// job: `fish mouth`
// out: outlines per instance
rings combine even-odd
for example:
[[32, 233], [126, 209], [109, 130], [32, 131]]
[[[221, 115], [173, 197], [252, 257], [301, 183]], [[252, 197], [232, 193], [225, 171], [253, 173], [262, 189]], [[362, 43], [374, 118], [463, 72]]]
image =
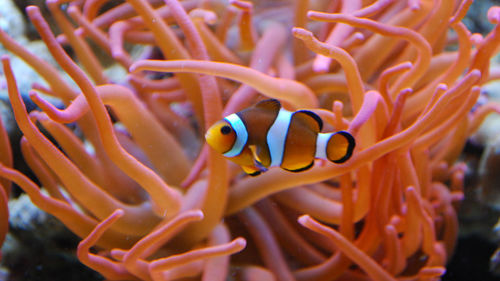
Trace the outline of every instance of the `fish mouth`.
[[212, 129], [209, 129], [205, 134], [205, 139], [207, 143], [211, 146], [213, 146], [214, 138], [214, 134]]
[[211, 146], [212, 146], [211, 135], [207, 132], [205, 135], [205, 139], [206, 143], [210, 145]]

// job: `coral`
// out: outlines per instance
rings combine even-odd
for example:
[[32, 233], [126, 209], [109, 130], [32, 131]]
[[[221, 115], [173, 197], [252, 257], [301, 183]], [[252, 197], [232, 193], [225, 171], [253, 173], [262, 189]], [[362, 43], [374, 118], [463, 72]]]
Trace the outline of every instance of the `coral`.
[[[0, 141], [0, 174], [4, 188], [0, 190], [0, 233], [5, 236], [9, 180], [19, 185], [39, 208], [53, 215], [82, 239], [76, 253], [81, 262], [111, 280], [170, 280], [189, 277], [198, 280], [265, 280], [436, 280], [442, 275], [455, 246], [458, 228], [456, 210], [463, 196], [465, 166], [457, 161], [466, 140], [489, 113], [500, 112], [498, 104], [487, 104], [473, 109], [482, 87], [489, 79], [489, 61], [498, 48], [500, 9], [493, 6], [487, 15], [494, 28], [487, 36], [472, 35], [461, 21], [472, 1], [358, 1], [283, 1], [274, 6], [265, 1], [165, 0], [161, 1], [131, 0], [124, 2], [46, 0], [46, 4], [62, 33], [55, 37], [37, 6], [27, 6], [26, 13], [61, 69], [74, 81], [76, 87], [64, 80], [56, 68], [30, 52], [0, 29], [0, 44], [28, 63], [48, 84], [34, 84], [29, 96], [41, 109], [27, 113], [16, 83], [9, 56], [2, 56], [3, 71], [16, 121], [23, 134], [22, 153], [42, 186], [13, 168], [8, 158], [9, 143]], [[311, 170], [295, 174], [275, 168], [257, 177], [249, 177], [203, 143], [204, 130], [225, 115], [242, 109], [264, 98], [277, 98], [289, 109], [308, 108], [323, 118], [326, 131], [347, 130], [356, 138], [357, 147], [351, 159], [340, 165], [319, 161]], [[121, 79], [109, 78], [95, 47], [106, 53], [127, 75]], [[66, 106], [59, 110], [38, 93], [59, 98]], [[75, 122], [83, 137], [64, 125]], [[39, 131], [42, 126], [56, 143]], [[71, 57], [62, 46], [72, 49]]]

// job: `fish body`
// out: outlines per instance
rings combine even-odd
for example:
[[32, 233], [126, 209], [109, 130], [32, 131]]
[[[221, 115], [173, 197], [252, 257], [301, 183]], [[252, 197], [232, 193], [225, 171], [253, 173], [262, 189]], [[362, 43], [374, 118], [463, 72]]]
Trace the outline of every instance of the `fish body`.
[[355, 140], [348, 132], [342, 131], [331, 133], [320, 133], [322, 126], [322, 119], [311, 111], [303, 110], [292, 112], [283, 108], [278, 100], [271, 99], [259, 102], [254, 106], [228, 116], [212, 125], [208, 130], [205, 136], [208, 144], [214, 149], [235, 163], [240, 165], [247, 174], [255, 176], [271, 167], [277, 167], [294, 172], [304, 171], [312, 167], [315, 159], [324, 159], [336, 163], [343, 163], [349, 159], [355, 146]]

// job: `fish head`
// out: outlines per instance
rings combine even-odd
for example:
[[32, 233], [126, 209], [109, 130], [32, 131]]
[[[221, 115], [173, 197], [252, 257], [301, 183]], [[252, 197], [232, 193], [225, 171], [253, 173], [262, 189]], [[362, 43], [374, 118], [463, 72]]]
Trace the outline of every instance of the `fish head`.
[[230, 123], [223, 119], [217, 122], [210, 127], [205, 134], [205, 138], [208, 144], [215, 150], [220, 153], [224, 153], [230, 151], [236, 141], [237, 136], [235, 131], [232, 127]]

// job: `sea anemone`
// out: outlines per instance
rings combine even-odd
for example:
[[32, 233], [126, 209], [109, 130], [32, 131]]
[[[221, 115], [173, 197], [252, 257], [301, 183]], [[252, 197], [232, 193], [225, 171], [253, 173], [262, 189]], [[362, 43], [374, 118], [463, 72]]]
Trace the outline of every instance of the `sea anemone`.
[[[36, 5], [27, 7], [26, 12], [53, 57], [77, 87], [67, 82], [56, 68], [36, 56], [0, 30], [0, 43], [14, 55], [23, 59], [46, 80], [47, 86], [35, 85], [29, 96], [41, 109], [28, 113], [19, 94], [8, 56], [2, 56], [3, 69], [14, 114], [23, 136], [21, 143], [23, 156], [42, 186], [13, 168], [8, 156], [1, 159], [0, 175], [3, 179], [0, 192], [1, 241], [6, 232], [8, 181], [18, 184], [38, 207], [54, 216], [82, 239], [76, 253], [81, 262], [111, 280], [170, 280], [183, 277], [210, 280], [294, 280], [434, 280], [444, 274], [446, 263], [454, 250], [458, 228], [456, 209], [463, 195], [465, 165], [457, 161], [468, 136], [474, 132], [487, 114], [500, 111], [498, 104], [487, 104], [473, 109], [483, 84], [489, 80], [489, 61], [498, 48], [500, 9], [493, 6], [487, 15], [495, 27], [485, 38], [471, 34], [461, 21], [472, 1], [313, 1], [271, 2], [171, 0], [85, 1], [46, 0], [46, 4], [62, 33], [56, 38]], [[242, 109], [264, 98], [276, 98], [292, 111], [303, 107], [320, 115], [327, 131], [346, 130], [356, 138], [357, 145], [352, 158], [342, 165], [319, 161], [310, 170], [295, 174], [276, 168], [251, 178], [204, 143], [204, 130], [226, 115]], [[105, 73], [97, 48], [113, 59], [116, 66], [127, 73], [125, 77], [110, 79]], [[59, 98], [66, 106], [61, 110], [45, 100], [38, 92]], [[8, 142], [0, 141], [2, 158], [9, 149]], [[64, 125], [75, 122], [81, 135]], [[72, 49], [72, 57], [63, 49], [63, 45]], [[43, 127], [56, 144], [39, 130]]]

